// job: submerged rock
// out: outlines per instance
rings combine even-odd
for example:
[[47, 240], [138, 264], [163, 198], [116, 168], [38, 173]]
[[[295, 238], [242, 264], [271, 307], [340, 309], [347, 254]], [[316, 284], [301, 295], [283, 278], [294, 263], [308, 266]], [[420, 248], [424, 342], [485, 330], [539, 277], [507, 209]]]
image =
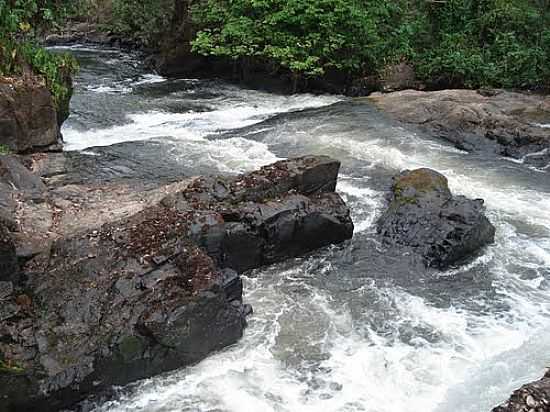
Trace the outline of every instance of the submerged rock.
[[394, 178], [389, 206], [378, 222], [377, 229], [386, 243], [409, 247], [423, 257], [426, 266], [443, 269], [472, 254], [485, 245], [494, 242], [495, 229], [484, 214], [483, 199], [472, 200], [462, 196], [453, 196], [449, 189], [447, 179], [442, 175], [430, 169], [418, 169], [411, 171], [405, 171]]
[[[52, 177], [41, 199], [29, 198], [13, 212], [18, 225], [12, 234], [0, 227], [10, 238], [0, 252], [14, 258], [16, 249], [23, 266], [21, 278], [0, 280], [0, 411], [41, 411], [58, 410], [81, 400], [84, 396], [110, 386], [123, 384], [197, 362], [212, 352], [235, 342], [241, 337], [251, 308], [243, 303], [240, 272], [301, 254], [316, 248], [350, 238], [354, 230], [348, 208], [334, 190], [340, 163], [326, 157], [307, 157], [279, 162], [252, 173], [236, 177], [210, 177], [182, 180], [155, 188], [126, 180], [76, 181], [74, 173], [64, 186], [62, 175], [71, 168], [62, 162], [63, 153], [33, 158], [33, 168]], [[25, 190], [15, 188], [18, 197]]]
[[498, 406], [493, 409], [492, 412], [546, 412], [550, 411], [550, 372], [547, 372], [543, 378], [537, 381], [524, 385], [513, 393], [509, 400]]

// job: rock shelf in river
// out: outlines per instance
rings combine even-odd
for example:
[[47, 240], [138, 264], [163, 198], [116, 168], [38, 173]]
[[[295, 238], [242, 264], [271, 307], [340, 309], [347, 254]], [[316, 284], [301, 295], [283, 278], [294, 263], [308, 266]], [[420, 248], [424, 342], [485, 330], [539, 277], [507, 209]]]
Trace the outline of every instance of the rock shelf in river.
[[501, 90], [445, 90], [428, 92], [412, 90], [407, 90], [386, 94], [374, 93], [367, 98], [384, 112], [400, 120], [417, 125], [436, 137], [445, 139], [453, 143], [458, 148], [469, 151], [488, 150], [507, 157], [515, 158], [527, 164], [540, 168], [546, 168], [550, 162], [550, 100], [548, 96], [524, 93], [518, 93]]
[[168, 184], [139, 186], [122, 179], [98, 182], [72, 178], [64, 185], [62, 174], [67, 173], [66, 154], [43, 155], [25, 159], [32, 171], [46, 177], [46, 185], [38, 185], [35, 175], [19, 164], [17, 157], [0, 157], [0, 161], [7, 172], [0, 175], [3, 192], [0, 252], [0, 411], [58, 410], [113, 384], [123, 384], [197, 362], [210, 353], [236, 342], [242, 335], [250, 308], [243, 303], [240, 272], [302, 254], [317, 248], [349, 239], [354, 231], [348, 207], [334, 191], [340, 165], [338, 161], [322, 156], [310, 156], [278, 162], [254, 172], [236, 177], [205, 177], [181, 180]]

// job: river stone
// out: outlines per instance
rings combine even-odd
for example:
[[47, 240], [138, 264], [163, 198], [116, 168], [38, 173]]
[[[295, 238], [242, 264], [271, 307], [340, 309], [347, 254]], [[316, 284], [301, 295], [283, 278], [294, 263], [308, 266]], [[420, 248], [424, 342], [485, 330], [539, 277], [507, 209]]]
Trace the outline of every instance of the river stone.
[[502, 90], [448, 90], [430, 91], [405, 90], [391, 93], [373, 93], [367, 98], [384, 112], [402, 121], [417, 125], [437, 138], [443, 138], [462, 150], [495, 152], [500, 155], [520, 159], [525, 163], [544, 169], [550, 162], [550, 128], [544, 125], [550, 124], [550, 97], [546, 95], [513, 92]]
[[479, 199], [472, 200], [462, 196], [453, 196], [448, 186], [447, 178], [435, 171], [428, 169], [418, 169], [411, 171], [405, 171], [394, 178], [388, 207], [379, 220], [377, 226], [378, 233], [383, 237], [385, 243], [409, 247], [422, 256], [427, 267], [444, 269], [475, 252], [485, 245], [494, 242], [495, 229], [484, 214], [483, 200]]
[[550, 372], [547, 372], [543, 378], [537, 381], [525, 385], [515, 391], [507, 401], [493, 409], [492, 412], [546, 412], [550, 411]]

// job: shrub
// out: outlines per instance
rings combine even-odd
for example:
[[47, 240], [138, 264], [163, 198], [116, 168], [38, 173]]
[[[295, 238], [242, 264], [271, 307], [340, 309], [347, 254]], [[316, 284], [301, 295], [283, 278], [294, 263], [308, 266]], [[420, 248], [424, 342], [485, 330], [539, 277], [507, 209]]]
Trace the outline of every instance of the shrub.
[[37, 32], [55, 23], [57, 17], [65, 14], [66, 10], [60, 1], [46, 0], [41, 1], [31, 0], [0, 0], [0, 75], [6, 76], [19, 75], [24, 75], [26, 71], [31, 71], [36, 74], [43, 76], [46, 84], [52, 94], [56, 105], [61, 110], [70, 97], [71, 91], [68, 85], [68, 80], [71, 74], [77, 70], [78, 66], [75, 60], [69, 54], [62, 55], [50, 53], [36, 44], [33, 39]]
[[115, 31], [132, 38], [146, 45], [154, 45], [170, 26], [170, 21], [173, 14], [174, 0], [113, 0], [112, 5], [112, 17], [111, 28]]
[[314, 76], [322, 75], [331, 69], [354, 73], [364, 70], [376, 70], [386, 58], [393, 57], [384, 53], [391, 31], [386, 23], [394, 18], [398, 10], [391, 4], [372, 3], [372, 7], [364, 7], [360, 1], [350, 0], [277, 0], [273, 1], [229, 0], [225, 1], [210, 0], [195, 5], [193, 12], [194, 21], [203, 29], [198, 32], [192, 48], [199, 54], [230, 57], [234, 59], [251, 58], [264, 58], [274, 62], [297, 75]]
[[199, 54], [229, 57], [237, 61], [264, 59], [290, 71], [296, 76], [317, 77], [334, 70], [354, 76], [363, 76], [380, 73], [386, 65], [405, 60], [414, 64], [421, 79], [440, 86], [468, 87], [491, 86], [518, 87], [533, 87], [550, 84], [550, 28], [550, 2], [546, 0], [447, 0], [443, 2], [420, 0], [398, 0], [383, 2], [371, 0], [205, 0], [194, 2], [193, 18], [198, 30], [192, 49]]

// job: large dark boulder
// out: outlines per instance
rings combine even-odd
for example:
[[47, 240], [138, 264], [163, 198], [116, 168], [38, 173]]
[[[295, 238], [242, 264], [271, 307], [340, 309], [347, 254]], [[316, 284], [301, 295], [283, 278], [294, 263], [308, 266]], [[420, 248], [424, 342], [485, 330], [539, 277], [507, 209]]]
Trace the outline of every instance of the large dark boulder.
[[422, 256], [426, 266], [443, 269], [472, 254], [485, 245], [494, 242], [495, 229], [484, 214], [483, 199], [472, 200], [462, 196], [453, 196], [449, 189], [447, 179], [442, 175], [430, 169], [418, 169], [411, 171], [406, 171], [395, 177], [391, 191], [389, 207], [378, 221], [377, 229], [386, 243], [409, 247]]
[[502, 404], [494, 408], [491, 412], [546, 412], [550, 411], [550, 372], [547, 372], [543, 378], [537, 381], [527, 384], [516, 390], [508, 400]]
[[[0, 411], [54, 411], [78, 402], [85, 396], [113, 385], [119, 385], [197, 362], [212, 352], [235, 342], [242, 336], [250, 308], [242, 302], [241, 272], [305, 253], [313, 249], [350, 238], [354, 232], [349, 210], [334, 190], [340, 163], [326, 157], [304, 157], [275, 163], [256, 172], [236, 177], [212, 177], [189, 179], [146, 189], [139, 197], [135, 185], [129, 186], [127, 181], [76, 182], [74, 175], [65, 187], [59, 174], [40, 199], [29, 199], [15, 212], [19, 224], [15, 245], [19, 251], [31, 240], [33, 253], [18, 252], [24, 263], [20, 282], [0, 279]], [[62, 154], [53, 154], [50, 166], [43, 156], [33, 160], [33, 167], [43, 173], [57, 170], [64, 174], [70, 166], [61, 162]], [[12, 241], [6, 249], [9, 256], [15, 255]]]
[[6, 146], [12, 151], [17, 153], [56, 150], [60, 148], [61, 137], [59, 125], [67, 114], [68, 101], [64, 103], [64, 113], [58, 116], [58, 111], [51, 93], [40, 78], [30, 77], [0, 80], [0, 145]]

